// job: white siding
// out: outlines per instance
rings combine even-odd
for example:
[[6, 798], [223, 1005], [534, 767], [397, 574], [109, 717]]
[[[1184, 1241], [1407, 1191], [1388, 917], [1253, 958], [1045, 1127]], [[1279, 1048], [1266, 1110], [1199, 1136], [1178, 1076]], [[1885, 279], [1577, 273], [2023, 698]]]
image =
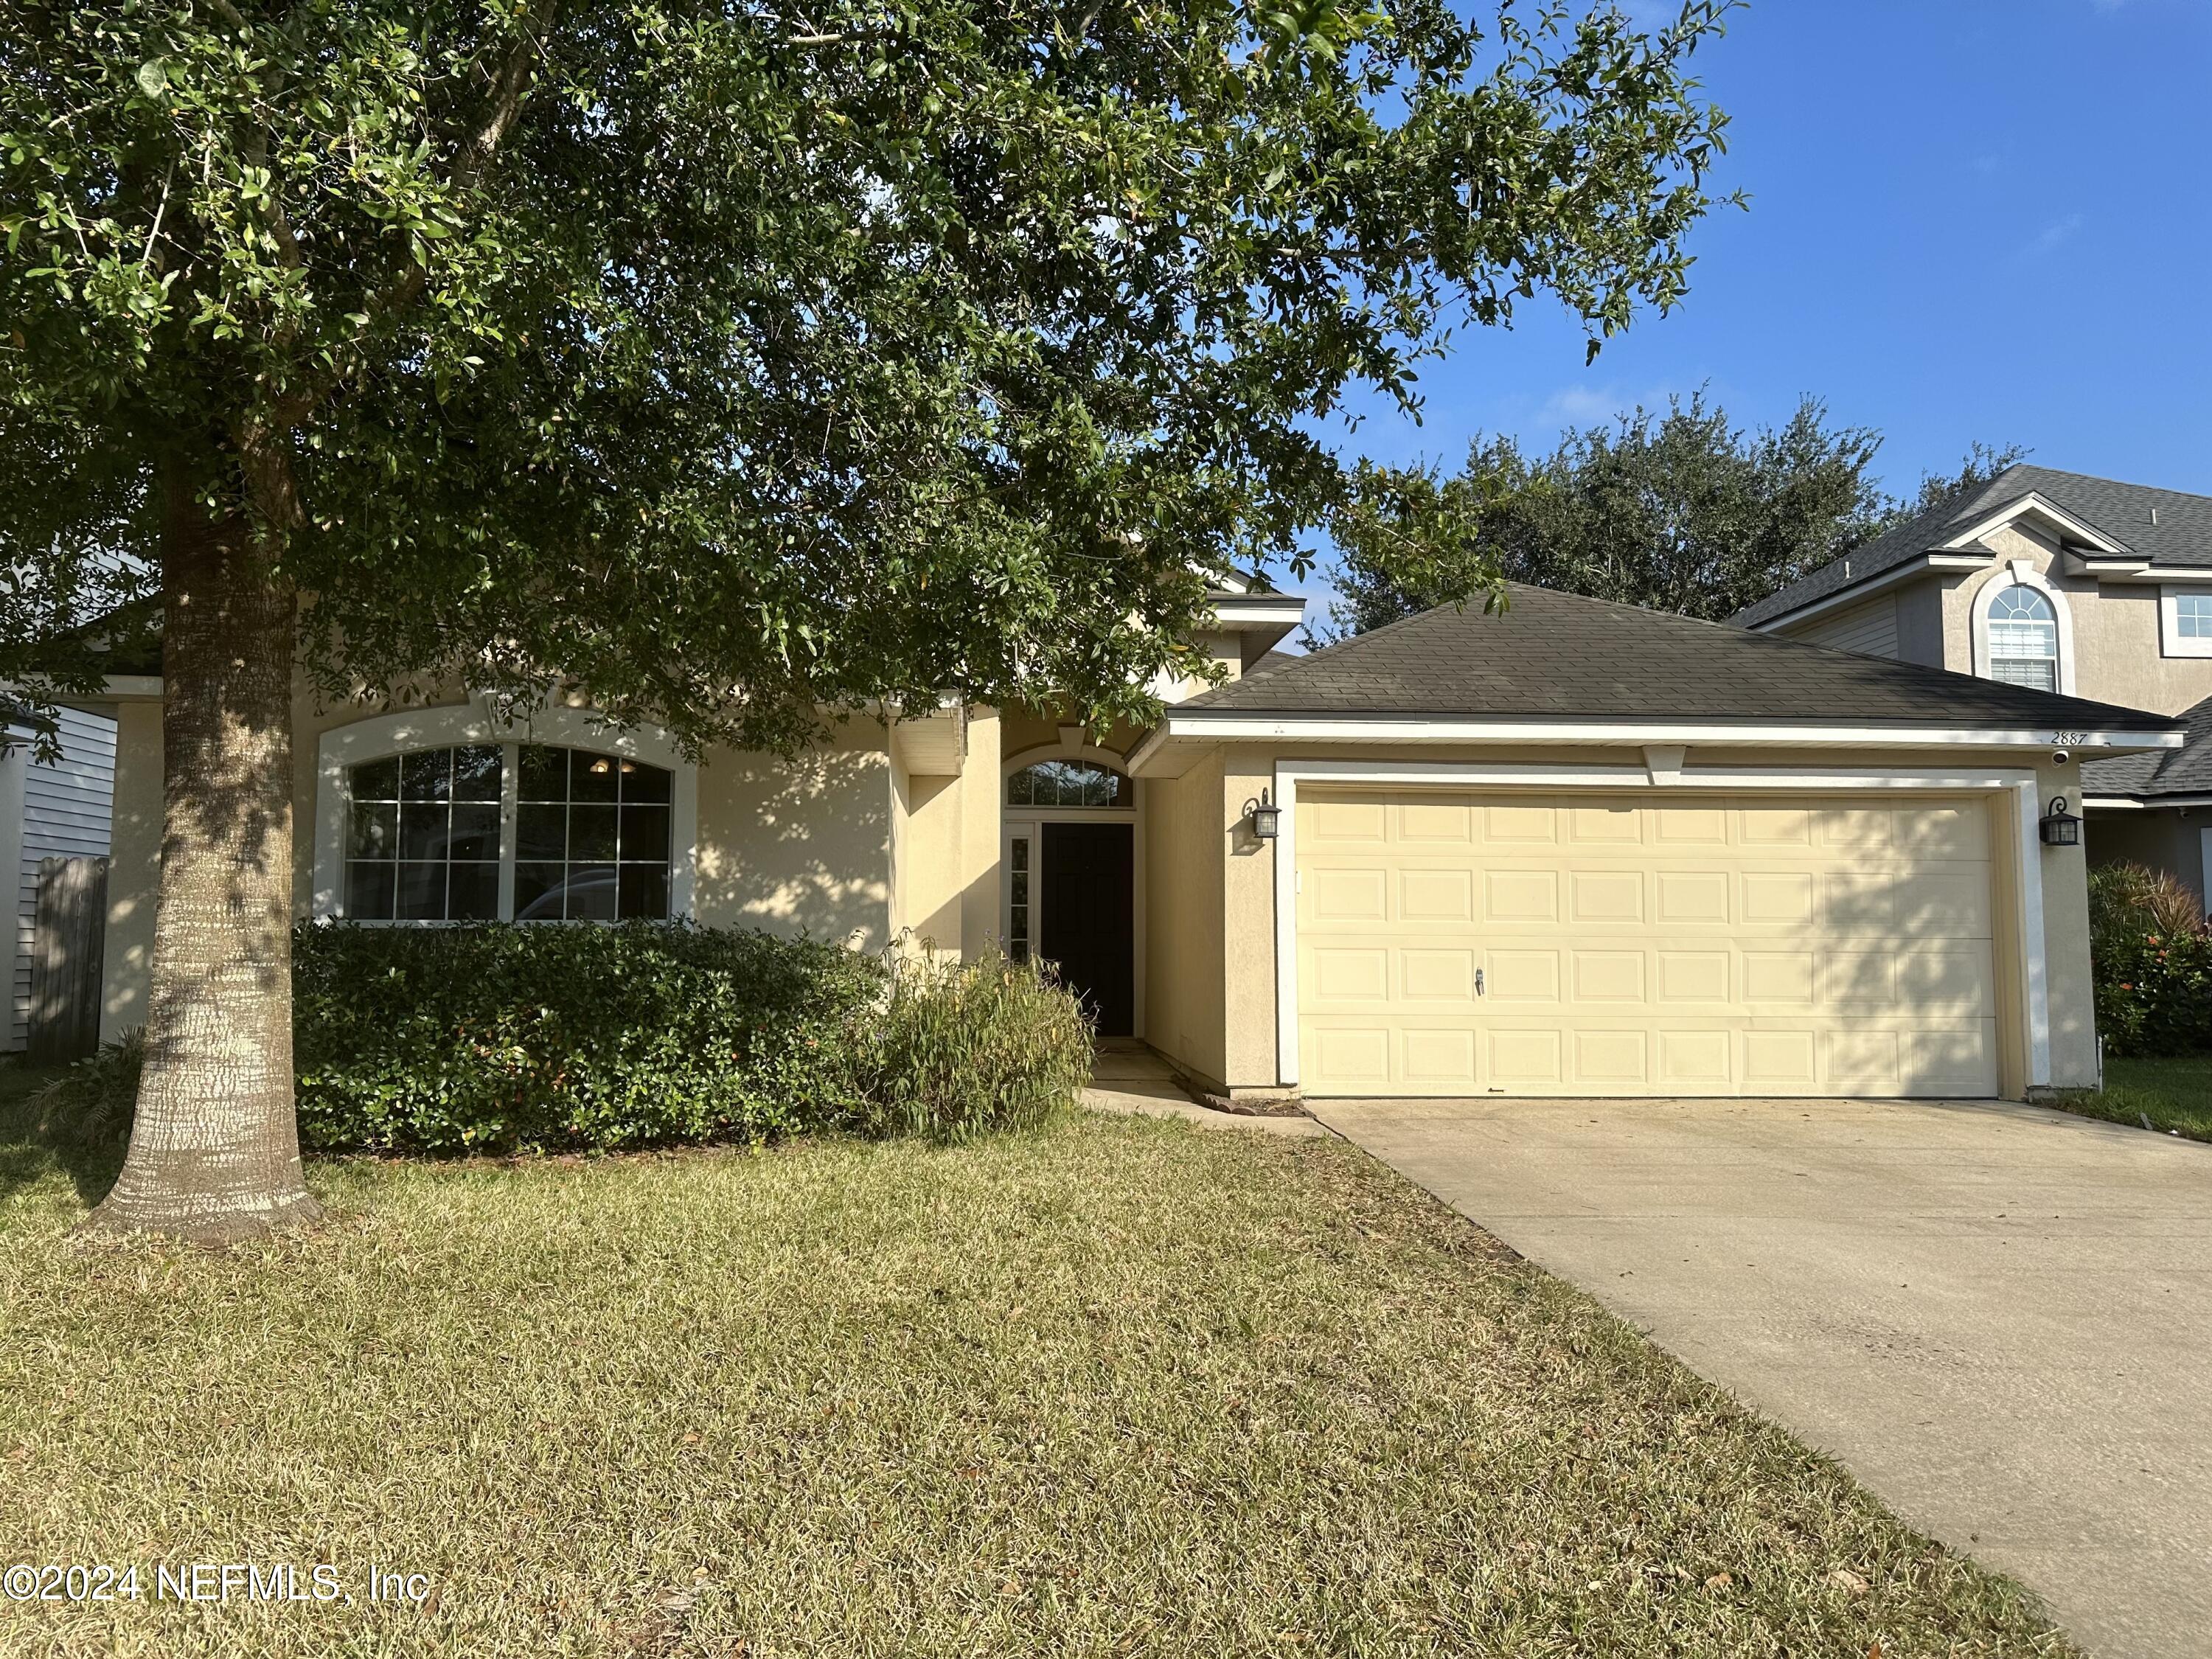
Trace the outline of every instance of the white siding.
[[1820, 617], [1791, 635], [1802, 641], [1893, 659], [1900, 656], [1895, 595], [1884, 594], [1863, 604]]
[[13, 971], [9, 977], [7, 1020], [0, 1027], [0, 1049], [21, 1050], [27, 1041], [32, 951], [40, 860], [51, 856], [106, 855], [109, 849], [115, 746], [115, 722], [103, 717], [64, 708], [58, 717], [63, 756], [52, 764], [31, 763], [25, 769], [21, 848], [15, 876]]

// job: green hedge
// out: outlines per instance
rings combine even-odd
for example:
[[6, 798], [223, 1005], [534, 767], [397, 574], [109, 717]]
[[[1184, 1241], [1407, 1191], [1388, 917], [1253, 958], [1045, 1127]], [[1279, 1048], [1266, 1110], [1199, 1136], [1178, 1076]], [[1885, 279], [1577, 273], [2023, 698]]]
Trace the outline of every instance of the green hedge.
[[[306, 925], [294, 937], [295, 1052], [300, 1135], [308, 1150], [416, 1154], [618, 1149], [843, 1130], [950, 1138], [1033, 1125], [1069, 1103], [1089, 1076], [1093, 1036], [1076, 999], [1043, 971], [997, 957], [964, 966], [893, 952], [878, 957], [756, 933], [637, 921], [613, 927], [490, 924], [428, 928]], [[143, 1049], [136, 1036], [78, 1066], [48, 1093], [43, 1113], [51, 1133], [106, 1140], [127, 1133]]]
[[2088, 880], [2096, 1018], [2108, 1054], [2116, 1057], [2160, 1057], [2212, 1053], [2212, 932], [2207, 931], [2198, 896], [2168, 873], [2152, 872], [2138, 865], [2116, 865], [2092, 870]]
[[434, 928], [301, 927], [294, 939], [295, 1039], [301, 1139], [311, 1149], [419, 1152], [617, 1147], [763, 1137], [851, 1122], [861, 1111], [851, 1045], [884, 989], [882, 963], [833, 946], [750, 933], [640, 922], [609, 927], [495, 925]]

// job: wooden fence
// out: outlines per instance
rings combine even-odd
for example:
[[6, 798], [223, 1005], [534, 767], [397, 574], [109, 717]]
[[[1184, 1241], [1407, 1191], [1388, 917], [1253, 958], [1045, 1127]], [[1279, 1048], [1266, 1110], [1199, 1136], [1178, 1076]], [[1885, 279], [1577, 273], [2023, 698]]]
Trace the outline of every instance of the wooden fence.
[[46, 857], [40, 862], [33, 939], [27, 1058], [34, 1064], [58, 1063], [90, 1055], [98, 1047], [109, 860], [104, 857]]

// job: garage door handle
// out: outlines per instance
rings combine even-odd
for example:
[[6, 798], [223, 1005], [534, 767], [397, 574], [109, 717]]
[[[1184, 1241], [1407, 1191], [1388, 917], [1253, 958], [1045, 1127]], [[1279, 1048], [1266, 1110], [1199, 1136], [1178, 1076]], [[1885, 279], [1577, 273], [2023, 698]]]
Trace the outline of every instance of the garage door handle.
[[1474, 978], [1474, 989], [1478, 996], [1485, 995], [1485, 976], [1483, 968], [1478, 967]]

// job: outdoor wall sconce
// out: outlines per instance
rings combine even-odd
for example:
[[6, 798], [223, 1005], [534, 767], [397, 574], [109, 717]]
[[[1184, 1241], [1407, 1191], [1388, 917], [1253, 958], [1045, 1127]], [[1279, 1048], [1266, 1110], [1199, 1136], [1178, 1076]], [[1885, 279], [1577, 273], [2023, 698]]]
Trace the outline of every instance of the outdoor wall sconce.
[[2063, 795], [2054, 798], [2039, 824], [2040, 837], [2045, 846], [2069, 847], [2078, 845], [2081, 818], [2069, 812], [2067, 799]]
[[1278, 838], [1280, 808], [1270, 802], [1268, 793], [1264, 787], [1260, 796], [1245, 803], [1245, 813], [1250, 821], [1254, 837], [1261, 840], [1273, 840]]

